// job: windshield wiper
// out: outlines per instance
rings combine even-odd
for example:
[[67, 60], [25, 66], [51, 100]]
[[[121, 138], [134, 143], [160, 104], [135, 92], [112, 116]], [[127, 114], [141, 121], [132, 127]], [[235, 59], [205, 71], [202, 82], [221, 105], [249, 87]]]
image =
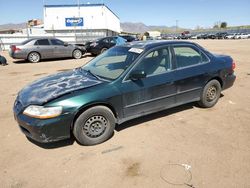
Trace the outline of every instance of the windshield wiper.
[[81, 70], [83, 70], [90, 74], [92, 76], [99, 80], [100, 80], [100, 78], [89, 70], [83, 69]]

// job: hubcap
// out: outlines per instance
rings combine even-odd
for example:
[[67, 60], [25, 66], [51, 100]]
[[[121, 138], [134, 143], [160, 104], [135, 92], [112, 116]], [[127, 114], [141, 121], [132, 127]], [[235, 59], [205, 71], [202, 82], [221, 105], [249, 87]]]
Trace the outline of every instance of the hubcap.
[[217, 93], [217, 88], [214, 86], [212, 86], [208, 88], [207, 93], [207, 101], [211, 102], [212, 101], [216, 99]]
[[74, 52], [75, 59], [76, 58], [80, 58], [81, 56], [81, 52], [77, 50]]
[[89, 118], [85, 123], [83, 127], [83, 131], [88, 137], [92, 138], [96, 138], [102, 135], [105, 131], [107, 127], [107, 122], [106, 118], [105, 118], [102, 116], [93, 116]]
[[39, 59], [39, 55], [35, 53], [31, 53], [33, 54], [30, 54], [30, 60], [33, 62], [37, 62]]

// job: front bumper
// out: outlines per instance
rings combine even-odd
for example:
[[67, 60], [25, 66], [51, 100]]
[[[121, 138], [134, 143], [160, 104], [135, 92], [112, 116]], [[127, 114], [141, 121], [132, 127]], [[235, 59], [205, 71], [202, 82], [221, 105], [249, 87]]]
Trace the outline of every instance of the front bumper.
[[27, 116], [21, 113], [20, 114], [16, 114], [14, 110], [14, 113], [15, 119], [18, 123], [19, 127], [24, 134], [31, 139], [41, 143], [45, 143], [57, 141], [66, 139], [70, 138], [70, 134], [71, 124], [73, 120], [73, 115], [68, 114], [64, 115], [61, 115], [55, 118], [42, 120], [43, 119], [38, 119]]

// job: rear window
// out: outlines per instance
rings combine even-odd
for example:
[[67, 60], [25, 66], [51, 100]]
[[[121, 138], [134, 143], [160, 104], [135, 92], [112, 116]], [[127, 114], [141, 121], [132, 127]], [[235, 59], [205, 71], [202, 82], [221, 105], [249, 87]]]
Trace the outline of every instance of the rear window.
[[29, 39], [24, 41], [20, 44], [22, 45], [25, 45], [35, 39]]
[[49, 39], [39, 39], [41, 40], [37, 40], [35, 44], [36, 45], [50, 45], [49, 41], [47, 40]]
[[201, 63], [202, 62], [202, 58], [199, 52], [190, 47], [186, 47], [184, 46], [182, 47], [174, 47], [174, 50], [177, 62], [177, 67], [180, 68], [190, 66]]

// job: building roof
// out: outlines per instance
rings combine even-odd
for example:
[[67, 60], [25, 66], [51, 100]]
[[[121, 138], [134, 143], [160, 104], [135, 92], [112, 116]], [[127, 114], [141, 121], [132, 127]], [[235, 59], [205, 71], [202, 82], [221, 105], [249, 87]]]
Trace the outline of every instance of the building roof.
[[44, 5], [44, 8], [56, 8], [71, 7], [95, 7], [104, 6], [110, 11], [119, 19], [121, 19], [117, 16], [118, 15], [114, 13], [109, 7], [104, 4], [63, 4], [61, 5]]

